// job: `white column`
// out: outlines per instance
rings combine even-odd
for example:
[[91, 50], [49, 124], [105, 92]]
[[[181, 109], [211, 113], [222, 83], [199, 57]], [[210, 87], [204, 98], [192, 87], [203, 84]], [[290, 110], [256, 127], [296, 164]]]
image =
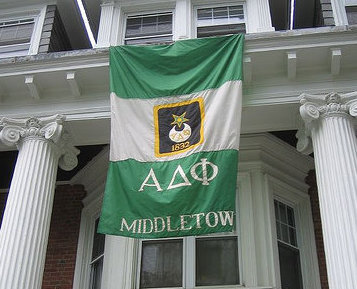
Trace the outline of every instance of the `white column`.
[[26, 120], [15, 120], [4, 118], [0, 120], [0, 139], [7, 145], [17, 145], [19, 152], [9, 192], [0, 233], [0, 289], [40, 289], [42, 281], [50, 223], [58, 163], [63, 168], [67, 170], [74, 168], [77, 164], [76, 156], [79, 150], [67, 144], [68, 138], [63, 132], [64, 116], [55, 116], [41, 119], [33, 118]]
[[251, 1], [246, 1], [247, 11], [247, 24], [248, 28], [247, 33], [265, 32], [273, 31], [276, 30], [272, 26], [269, 4], [269, 0], [253, 0]]
[[326, 95], [302, 95], [300, 113], [305, 123], [305, 134], [298, 137], [306, 136], [299, 139], [298, 150], [308, 152], [309, 144], [308, 139], [312, 140], [316, 170], [321, 215], [329, 285], [329, 289], [357, 289], [357, 147], [356, 132], [354, 128], [353, 117], [357, 117], [357, 92], [346, 94], [331, 93]]
[[190, 0], [177, 0], [176, 2], [175, 15], [174, 13], [175, 19], [174, 24], [174, 40], [177, 40], [191, 38], [191, 32], [192, 30], [191, 25], [191, 19], [192, 17], [191, 12], [192, 8]]
[[111, 39], [113, 23], [114, 20], [115, 4], [113, 1], [104, 1], [101, 5], [101, 11], [99, 28], [96, 47], [109, 47], [111, 44]]

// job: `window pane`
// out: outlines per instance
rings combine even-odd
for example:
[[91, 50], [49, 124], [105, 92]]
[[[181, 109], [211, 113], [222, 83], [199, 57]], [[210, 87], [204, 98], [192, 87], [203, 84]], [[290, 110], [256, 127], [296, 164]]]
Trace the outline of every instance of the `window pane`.
[[[172, 34], [172, 14], [159, 14], [157, 15], [145, 15], [132, 17], [128, 17], [127, 22], [125, 36], [125, 44], [148, 44], [152, 43], [172, 41], [172, 35], [164, 35], [167, 34]], [[154, 38], [158, 37], [165, 37], [166, 40], [155, 39]]]
[[7, 45], [25, 43], [30, 42], [34, 25], [33, 21], [31, 20], [33, 22], [25, 23], [21, 23], [21, 21], [12, 21], [0, 23], [0, 45]]
[[91, 270], [90, 285], [90, 289], [100, 289], [101, 287], [101, 283], [103, 267], [103, 257], [99, 259], [95, 262], [96, 263], [91, 264]]
[[237, 18], [244, 19], [244, 17], [243, 6], [230, 6], [229, 9], [229, 17], [232, 18]]
[[143, 25], [142, 30], [143, 34], [148, 35], [155, 34], [157, 30], [157, 20], [158, 22], [157, 16], [152, 16], [150, 17], [143, 17]]
[[198, 9], [197, 13], [198, 17], [198, 20], [212, 19], [212, 9], [210, 8], [208, 9]]
[[239, 284], [238, 265], [238, 254], [237, 237], [225, 237], [221, 238], [202, 238], [196, 239], [196, 286], [217, 285], [228, 285]]
[[293, 246], [297, 247], [296, 226], [295, 218], [294, 213], [294, 209], [291, 207], [281, 202], [274, 200], [274, 204], [276, 220], [277, 232], [277, 239]]
[[97, 233], [98, 223], [99, 223], [99, 219], [97, 219], [95, 224], [95, 228], [93, 240], [92, 256], [92, 260], [96, 259], [96, 258], [104, 253], [105, 237], [105, 235], [103, 234]]
[[233, 6], [228, 6], [197, 9], [197, 38], [223, 35], [239, 33], [245, 33], [245, 25], [244, 20], [243, 5], [237, 5]]
[[128, 45], [142, 45], [147, 44], [145, 45], [152, 44], [164, 44], [172, 42], [172, 36], [160, 36], [156, 37], [138, 38], [133, 39], [129, 39], [125, 40], [125, 44]]
[[215, 36], [231, 34], [240, 33], [245, 33], [245, 24], [232, 24], [230, 25], [222, 25], [212, 26], [198, 27], [197, 30], [197, 38]]
[[141, 32], [142, 19], [140, 18], [130, 18], [132, 19], [127, 19], [126, 34], [126, 36], [130, 36], [138, 34], [142, 33]]
[[281, 244], [283, 243], [278, 242], [279, 256], [280, 267], [281, 283], [282, 289], [302, 289], [302, 282], [300, 264], [299, 255], [299, 251], [287, 245]]
[[280, 223], [278, 222], [276, 222], [277, 237], [278, 240], [281, 240], [282, 239], [281, 232]]
[[281, 240], [287, 243], [289, 243], [289, 238], [288, 233], [289, 235], [288, 230], [288, 226], [284, 224], [281, 224]]
[[287, 207], [287, 213], [288, 225], [294, 227], [295, 227], [295, 223], [294, 212], [292, 208], [288, 206]]
[[217, 7], [219, 8], [214, 8], [213, 13], [213, 15], [214, 19], [227, 18], [228, 18], [228, 8], [226, 7]]
[[352, 25], [357, 24], [357, 6], [349, 6], [347, 7], [346, 8], [346, 12], [349, 26], [350, 25]]
[[289, 230], [289, 237], [290, 241], [289, 243], [293, 246], [297, 246], [296, 233], [295, 229], [290, 227]]
[[94, 233], [93, 240], [92, 257], [91, 259], [92, 261], [90, 265], [90, 289], [100, 289], [101, 287], [102, 272], [103, 268], [104, 251], [105, 239], [105, 235], [97, 233], [98, 223], [99, 223], [99, 219], [97, 219], [95, 223]]
[[164, 241], [142, 241], [142, 258], [141, 263], [140, 286], [142, 288], [167, 287], [182, 287], [182, 266], [183, 244], [182, 240], [166, 240]]
[[280, 202], [279, 203], [279, 213], [280, 221], [283, 223], [287, 224], [287, 220], [286, 205]]
[[157, 31], [161, 33], [172, 33], [172, 15], [160, 15], [158, 19], [158, 26]]

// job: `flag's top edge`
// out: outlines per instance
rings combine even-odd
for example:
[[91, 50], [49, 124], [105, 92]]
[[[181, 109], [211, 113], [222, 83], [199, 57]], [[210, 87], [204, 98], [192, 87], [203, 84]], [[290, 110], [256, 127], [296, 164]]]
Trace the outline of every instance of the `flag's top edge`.
[[243, 46], [244, 35], [236, 35], [207, 38], [181, 40], [169, 45], [141, 46], [118, 46], [110, 48], [110, 90], [115, 93], [118, 97], [125, 98], [151, 98], [187, 94], [213, 88], [219, 87], [227, 81], [234, 80], [242, 80], [242, 68]]

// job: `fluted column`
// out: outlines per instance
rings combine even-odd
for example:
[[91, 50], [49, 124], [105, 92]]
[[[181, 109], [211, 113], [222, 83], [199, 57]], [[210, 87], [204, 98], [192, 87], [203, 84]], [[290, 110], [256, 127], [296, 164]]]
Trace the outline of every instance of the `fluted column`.
[[357, 92], [345, 94], [330, 93], [324, 96], [302, 94], [300, 112], [305, 124], [305, 133], [299, 135], [298, 149], [303, 152], [310, 152], [309, 140], [312, 140], [316, 170], [320, 207], [329, 285], [329, 289], [357, 289], [357, 141], [353, 118], [357, 116]]
[[17, 145], [19, 152], [9, 192], [0, 233], [0, 289], [40, 289], [42, 281], [53, 201], [58, 163], [65, 169], [70, 170], [77, 165], [76, 157], [78, 150], [68, 144], [68, 138], [63, 131], [64, 116], [55, 116], [41, 119], [33, 118], [26, 120], [15, 120], [4, 118], [0, 120], [0, 139], [7, 145]]

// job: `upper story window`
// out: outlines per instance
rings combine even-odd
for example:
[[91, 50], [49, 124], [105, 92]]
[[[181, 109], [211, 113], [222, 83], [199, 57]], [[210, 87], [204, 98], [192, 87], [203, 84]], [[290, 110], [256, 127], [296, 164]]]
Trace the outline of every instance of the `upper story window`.
[[136, 45], [145, 44], [151, 44], [168, 43], [172, 41], [173, 33], [173, 16], [171, 12], [166, 13], [152, 14], [140, 15], [128, 16], [126, 20], [126, 24], [124, 44]]
[[0, 57], [4, 57], [17, 56], [27, 55], [29, 50], [35, 22], [34, 18], [24, 18], [26, 19], [21, 19], [2, 21], [0, 23]]
[[28, 43], [30, 42], [33, 29], [34, 25], [34, 18], [28, 19], [14, 20], [10, 21], [0, 22], [0, 45], [6, 45], [24, 43]]
[[349, 25], [356, 25], [357, 23], [357, 1], [352, 1], [352, 0], [348, 2], [345, 8], [346, 10], [347, 20]]
[[160, 288], [177, 287], [192, 288], [200, 286], [235, 285], [239, 284], [238, 255], [238, 240], [237, 236], [231, 235], [220, 235], [209, 237], [190, 237], [175, 239], [142, 241], [140, 275], [139, 288]]
[[232, 6], [223, 6], [207, 7], [197, 8], [196, 12], [196, 16], [197, 38], [230, 34], [239, 33], [245, 33], [245, 22], [243, 5], [234, 5]]
[[293, 208], [286, 204], [277, 200], [274, 200], [275, 215], [278, 245], [280, 270], [281, 286], [282, 289], [303, 289], [300, 260], [300, 253], [297, 240], [295, 216]]

